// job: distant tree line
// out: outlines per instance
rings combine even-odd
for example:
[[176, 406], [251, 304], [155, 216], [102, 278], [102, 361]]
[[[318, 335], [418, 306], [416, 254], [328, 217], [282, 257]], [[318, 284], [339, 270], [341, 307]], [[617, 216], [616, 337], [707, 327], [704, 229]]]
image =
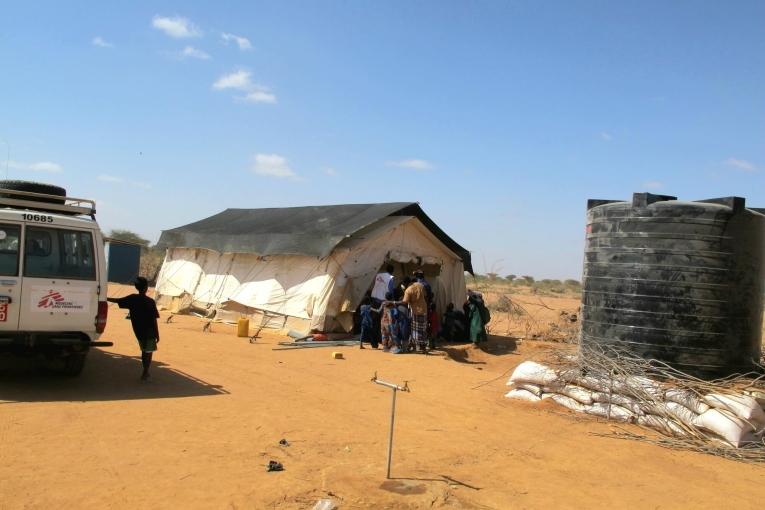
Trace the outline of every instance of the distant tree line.
[[546, 279], [536, 280], [532, 275], [521, 275], [509, 274], [503, 278], [495, 273], [468, 275], [468, 284], [476, 285], [489, 284], [515, 287], [522, 288], [527, 288], [535, 292], [556, 293], [580, 293], [582, 289], [581, 282], [575, 279], [557, 280], [559, 279]]

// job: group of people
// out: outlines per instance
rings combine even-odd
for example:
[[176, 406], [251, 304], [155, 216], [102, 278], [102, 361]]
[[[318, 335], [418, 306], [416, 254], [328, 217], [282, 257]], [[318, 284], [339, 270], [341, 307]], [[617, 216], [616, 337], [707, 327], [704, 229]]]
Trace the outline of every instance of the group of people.
[[485, 326], [491, 318], [480, 293], [469, 291], [462, 311], [456, 311], [453, 303], [449, 303], [443, 317], [439, 320], [433, 291], [422, 270], [414, 271], [413, 278], [406, 276], [399, 284], [394, 276], [394, 266], [388, 265], [385, 271], [376, 275], [372, 288], [359, 307], [360, 327], [359, 347], [363, 349], [366, 342], [376, 349], [381, 343], [383, 351], [392, 353], [419, 352], [427, 354], [430, 349], [434, 349], [438, 340], [449, 342], [463, 341], [469, 338], [475, 345], [487, 339]]
[[[364, 348], [365, 341], [376, 349], [381, 342], [383, 351], [397, 353], [417, 351], [425, 354], [436, 346], [436, 341], [457, 342], [469, 339], [476, 345], [488, 339], [485, 327], [491, 318], [480, 293], [469, 291], [462, 310], [456, 310], [453, 303], [448, 304], [443, 318], [439, 320], [433, 291], [422, 270], [414, 271], [413, 278], [405, 277], [397, 286], [393, 265], [388, 265], [385, 272], [377, 275], [371, 291], [360, 307], [360, 348]], [[133, 329], [141, 350], [143, 370], [141, 380], [148, 381], [153, 354], [159, 342], [158, 313], [155, 301], [147, 296], [148, 282], [144, 277], [137, 277], [134, 283], [137, 293], [120, 298], [108, 298], [109, 302], [117, 303], [120, 308], [128, 309]]]

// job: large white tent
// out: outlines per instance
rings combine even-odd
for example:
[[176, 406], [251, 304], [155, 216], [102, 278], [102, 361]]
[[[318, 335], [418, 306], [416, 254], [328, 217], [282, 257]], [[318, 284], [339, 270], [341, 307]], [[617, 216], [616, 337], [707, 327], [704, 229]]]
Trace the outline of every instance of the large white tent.
[[375, 275], [388, 263], [393, 264], [399, 277], [422, 267], [433, 288], [437, 306], [442, 312], [450, 301], [460, 306], [465, 298], [465, 271], [472, 271], [470, 253], [450, 238], [414, 203], [388, 203], [266, 209], [229, 209], [206, 219], [162, 233], [159, 244], [168, 250], [156, 284], [157, 299], [159, 306], [178, 313], [192, 310], [226, 321], [247, 315], [263, 326], [318, 331], [349, 331], [353, 325], [353, 313], [372, 284]]

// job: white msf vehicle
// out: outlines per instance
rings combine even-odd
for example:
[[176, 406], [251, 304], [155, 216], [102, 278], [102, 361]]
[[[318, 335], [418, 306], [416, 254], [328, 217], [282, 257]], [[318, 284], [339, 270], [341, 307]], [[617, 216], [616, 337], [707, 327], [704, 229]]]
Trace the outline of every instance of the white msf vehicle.
[[65, 374], [75, 376], [81, 372], [89, 349], [95, 346], [111, 346], [112, 342], [98, 342], [99, 337], [107, 323], [107, 272], [102, 235], [95, 219], [95, 201], [67, 197], [64, 189], [57, 186], [21, 181], [0, 181], [0, 354], [27, 356], [40, 356], [61, 366]]

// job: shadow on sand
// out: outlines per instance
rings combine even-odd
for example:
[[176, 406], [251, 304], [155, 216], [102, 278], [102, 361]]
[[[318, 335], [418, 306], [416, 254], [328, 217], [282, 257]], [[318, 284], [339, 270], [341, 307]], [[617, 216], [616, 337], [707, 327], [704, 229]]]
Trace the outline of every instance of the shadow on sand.
[[152, 381], [145, 383], [138, 381], [142, 370], [140, 357], [115, 354], [94, 349], [89, 353], [85, 368], [79, 377], [71, 378], [53, 372], [40, 370], [32, 360], [13, 358], [3, 358], [0, 367], [0, 403], [23, 402], [85, 401], [108, 401], [206, 396], [229, 394], [222, 387], [210, 384], [160, 362], [152, 362]]
[[461, 486], [478, 491], [482, 488], [468, 484], [446, 475], [438, 475], [442, 478], [395, 477], [393, 477], [381, 484], [379, 488], [402, 495], [417, 494], [425, 493], [426, 489], [425, 484], [419, 484], [416, 482], [442, 482], [454, 486]]
[[[514, 354], [517, 348], [516, 338], [507, 336], [489, 335], [488, 341], [478, 344], [478, 349], [483, 353], [491, 355], [498, 356], [509, 354]], [[439, 346], [436, 350], [444, 352], [448, 358], [459, 363], [472, 364], [486, 364], [486, 361], [478, 361], [470, 359], [471, 353], [474, 348], [472, 344], [468, 343], [466, 344], [449, 344]]]

